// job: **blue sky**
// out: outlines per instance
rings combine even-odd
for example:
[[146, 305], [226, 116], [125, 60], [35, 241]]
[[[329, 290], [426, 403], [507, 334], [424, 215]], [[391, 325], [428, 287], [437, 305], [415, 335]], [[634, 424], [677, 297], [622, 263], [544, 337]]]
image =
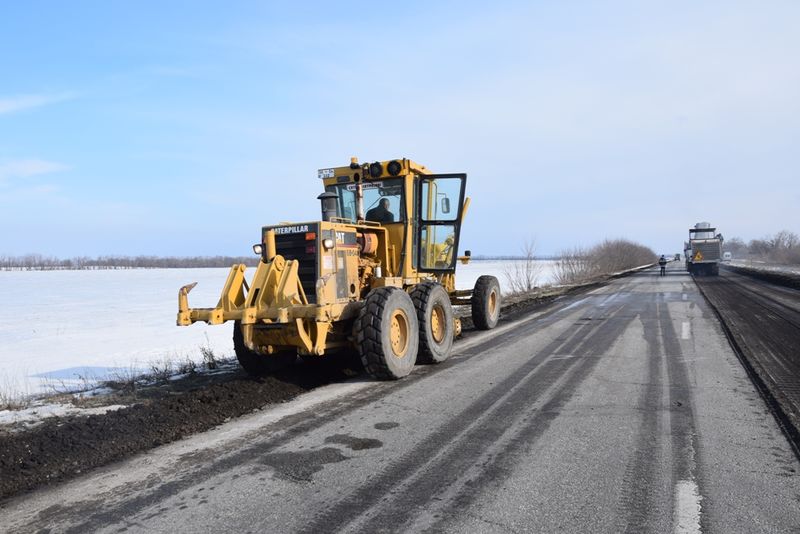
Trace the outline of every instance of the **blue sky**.
[[406, 156], [440, 172], [467, 172], [471, 205], [461, 242], [475, 254], [517, 253], [523, 240], [533, 239], [542, 255], [612, 237], [633, 238], [661, 252], [678, 252], [693, 222], [709, 220], [729, 237], [757, 238], [784, 228], [800, 233], [800, 103], [800, 2], [447, 2], [272, 4], [265, 2], [30, 2], [6, 3], [0, 18], [0, 254], [40, 253], [59, 256], [115, 254], [195, 255], [248, 254], [262, 224], [319, 218], [317, 168], [347, 164], [351, 155], [366, 161]]

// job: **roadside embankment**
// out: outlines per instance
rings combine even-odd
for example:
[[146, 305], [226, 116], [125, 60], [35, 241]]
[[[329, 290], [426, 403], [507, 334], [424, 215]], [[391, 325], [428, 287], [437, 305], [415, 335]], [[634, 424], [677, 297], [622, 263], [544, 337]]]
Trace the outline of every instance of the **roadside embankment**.
[[722, 263], [722, 268], [733, 272], [782, 286], [800, 289], [800, 274], [787, 270], [773, 268], [765, 266], [763, 267], [749, 267], [737, 265], [726, 264]]

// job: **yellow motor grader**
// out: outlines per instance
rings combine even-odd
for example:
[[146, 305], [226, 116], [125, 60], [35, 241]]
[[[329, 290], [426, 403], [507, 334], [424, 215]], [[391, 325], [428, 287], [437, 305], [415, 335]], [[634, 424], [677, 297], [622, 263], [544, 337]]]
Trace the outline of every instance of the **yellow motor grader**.
[[215, 308], [189, 308], [188, 295], [195, 283], [180, 288], [177, 324], [184, 327], [198, 321], [217, 325], [232, 320], [234, 349], [242, 368], [253, 374], [267, 373], [295, 360], [298, 354], [306, 360], [341, 350], [357, 350], [367, 371], [377, 379], [398, 379], [410, 373], [416, 362], [437, 363], [446, 360], [461, 329], [460, 320], [454, 316], [452, 305], [470, 305], [475, 328], [492, 329], [499, 319], [501, 296], [497, 278], [485, 275], [478, 278], [473, 290], [457, 290], [455, 286], [456, 261], [469, 262], [470, 252], [458, 257], [460, 228], [470, 200], [465, 195], [466, 174], [433, 174], [423, 166], [405, 158], [360, 165], [355, 157], [349, 165], [318, 170], [325, 190], [319, 197], [323, 220], [265, 226], [253, 251], [262, 257], [249, 284], [245, 277], [246, 266], [233, 265]]

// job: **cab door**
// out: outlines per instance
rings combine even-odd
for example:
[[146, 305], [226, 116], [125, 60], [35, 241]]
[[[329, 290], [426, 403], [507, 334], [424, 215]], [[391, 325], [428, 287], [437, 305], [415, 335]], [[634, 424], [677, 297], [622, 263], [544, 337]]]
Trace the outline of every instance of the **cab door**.
[[441, 272], [454, 270], [457, 256], [466, 180], [466, 174], [443, 174], [422, 176], [418, 181], [415, 193], [415, 233], [414, 264], [419, 272]]

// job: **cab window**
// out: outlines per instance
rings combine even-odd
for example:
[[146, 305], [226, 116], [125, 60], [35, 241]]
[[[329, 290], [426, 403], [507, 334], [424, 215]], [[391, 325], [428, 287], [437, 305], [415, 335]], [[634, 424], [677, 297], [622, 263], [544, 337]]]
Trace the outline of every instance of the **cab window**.
[[[406, 218], [404, 207], [403, 179], [388, 179], [362, 183], [363, 195], [363, 205], [366, 219], [381, 223], [394, 222], [403, 222]], [[356, 222], [356, 183], [329, 185], [326, 190], [337, 194], [337, 216]]]

